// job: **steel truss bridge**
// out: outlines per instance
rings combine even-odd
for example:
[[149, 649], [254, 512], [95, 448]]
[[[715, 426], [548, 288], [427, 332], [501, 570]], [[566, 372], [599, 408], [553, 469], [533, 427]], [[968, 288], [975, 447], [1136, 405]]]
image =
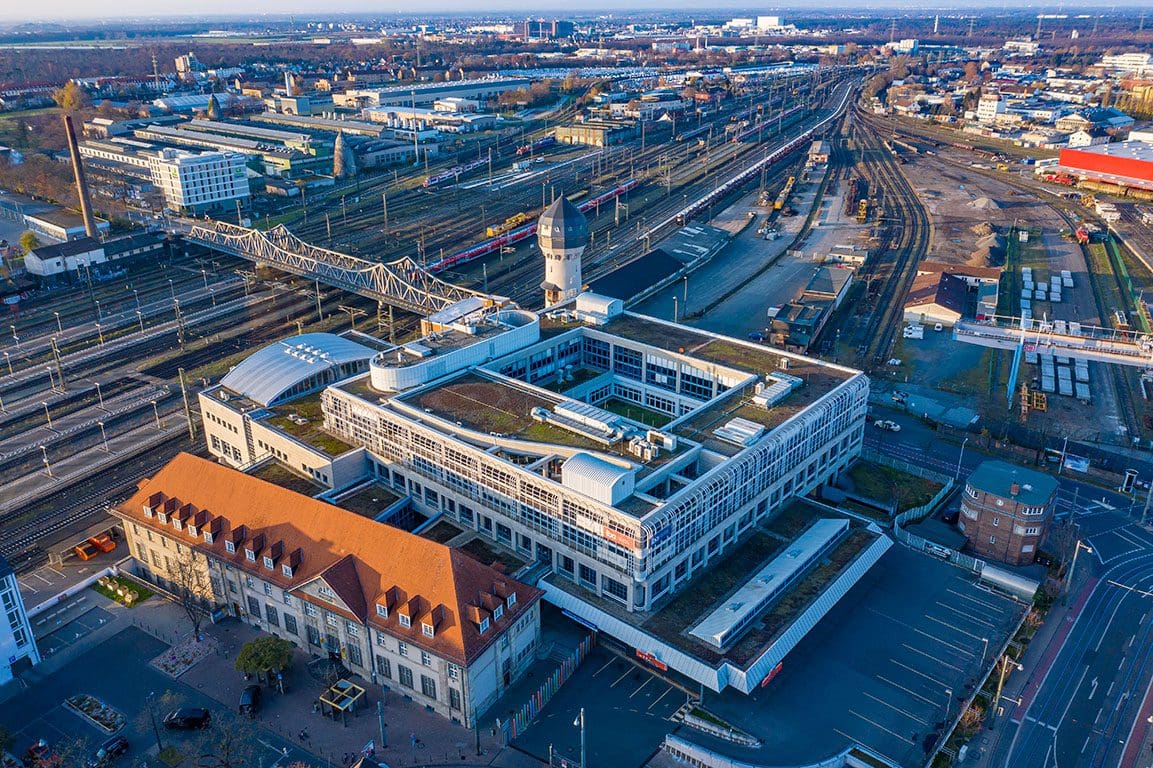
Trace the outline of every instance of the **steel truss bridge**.
[[505, 299], [453, 285], [432, 275], [408, 256], [388, 263], [374, 262], [314, 246], [301, 240], [282, 225], [262, 231], [217, 221], [193, 225], [185, 236], [187, 240], [261, 264], [327, 284], [402, 309], [427, 316], [463, 300], [476, 297], [495, 304], [506, 303]]

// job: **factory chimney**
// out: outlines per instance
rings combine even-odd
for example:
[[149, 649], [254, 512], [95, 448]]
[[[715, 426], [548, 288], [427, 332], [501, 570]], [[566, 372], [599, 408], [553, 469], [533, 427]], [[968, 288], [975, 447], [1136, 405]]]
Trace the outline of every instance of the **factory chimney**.
[[71, 115], [65, 113], [63, 117], [70, 154], [75, 178], [81, 213], [84, 223], [87, 236], [92, 238], [99, 239], [99, 235], [93, 214], [75, 131]]

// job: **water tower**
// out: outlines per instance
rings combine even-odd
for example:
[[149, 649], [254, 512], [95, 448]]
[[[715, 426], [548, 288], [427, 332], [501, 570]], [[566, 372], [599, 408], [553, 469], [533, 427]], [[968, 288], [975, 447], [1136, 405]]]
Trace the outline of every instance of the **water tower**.
[[589, 233], [588, 223], [583, 213], [563, 195], [547, 208], [538, 221], [538, 242], [545, 259], [545, 276], [541, 287], [545, 292], [545, 306], [551, 306], [575, 297], [583, 289], [582, 278], [581, 257], [588, 243]]

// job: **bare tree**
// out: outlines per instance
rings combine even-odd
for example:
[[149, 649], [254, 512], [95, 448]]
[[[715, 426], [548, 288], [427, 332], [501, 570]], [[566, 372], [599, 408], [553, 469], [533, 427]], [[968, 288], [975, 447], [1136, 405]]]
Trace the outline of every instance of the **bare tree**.
[[251, 721], [229, 715], [216, 720], [196, 745], [197, 755], [195, 763], [198, 768], [242, 768], [262, 763], [259, 759], [260, 744], [258, 731]]
[[196, 642], [200, 641], [200, 631], [207, 614], [207, 606], [211, 604], [213, 593], [210, 579], [207, 572], [207, 564], [203, 558], [194, 554], [189, 557], [167, 560], [167, 576], [172, 585], [177, 602], [184, 611], [191, 625]]

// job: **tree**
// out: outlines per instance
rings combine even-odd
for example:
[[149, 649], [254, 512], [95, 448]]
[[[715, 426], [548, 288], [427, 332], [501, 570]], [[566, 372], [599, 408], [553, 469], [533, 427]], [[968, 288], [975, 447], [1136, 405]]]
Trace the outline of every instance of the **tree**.
[[257, 764], [259, 751], [258, 747], [260, 735], [250, 721], [232, 715], [216, 719], [210, 728], [193, 748], [198, 754], [195, 764], [198, 768], [243, 768]]
[[196, 642], [200, 642], [200, 630], [206, 615], [206, 608], [212, 597], [212, 588], [207, 573], [207, 563], [204, 558], [193, 553], [188, 557], [175, 560], [168, 560], [168, 579], [172, 584], [178, 605], [183, 609], [190, 622]]
[[8, 751], [12, 748], [14, 742], [14, 738], [12, 734], [5, 725], [0, 724], [0, 753]]
[[75, 81], [70, 80], [64, 86], [53, 93], [53, 99], [62, 110], [68, 113], [73, 113], [88, 107], [91, 103], [87, 94]]
[[211, 120], [219, 120], [221, 116], [221, 108], [215, 94], [211, 94], [207, 105], [206, 114], [207, 118]]
[[291, 660], [294, 646], [288, 641], [274, 636], [269, 635], [259, 637], [245, 644], [241, 649], [236, 659], [235, 666], [237, 670], [247, 674], [270, 674], [281, 671], [288, 667]]
[[985, 713], [984, 709], [976, 705], [972, 705], [963, 712], [958, 723], [958, 730], [963, 734], [970, 736], [978, 732], [982, 724]]
[[36, 233], [30, 230], [27, 230], [20, 235], [19, 244], [24, 253], [26, 254], [42, 246], [42, 244]]

